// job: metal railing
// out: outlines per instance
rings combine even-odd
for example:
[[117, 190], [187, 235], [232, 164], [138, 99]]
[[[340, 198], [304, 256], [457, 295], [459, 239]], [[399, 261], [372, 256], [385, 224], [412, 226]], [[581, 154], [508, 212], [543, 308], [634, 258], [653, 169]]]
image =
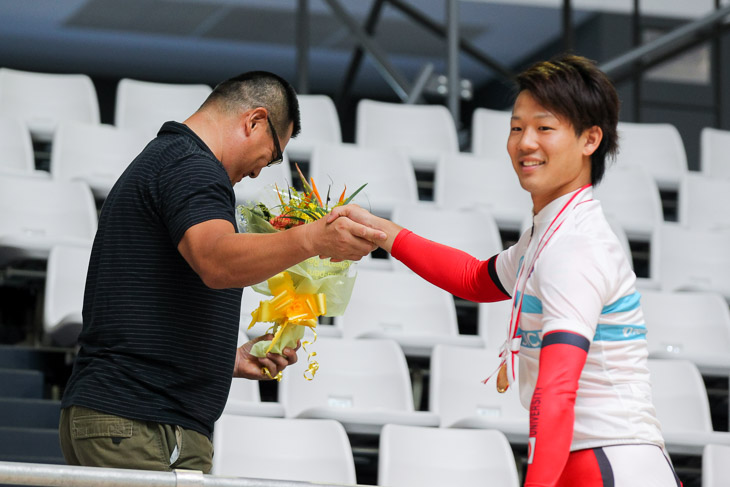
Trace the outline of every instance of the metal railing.
[[25, 485], [43, 487], [323, 487], [337, 485], [292, 481], [226, 477], [211, 475], [205, 475], [200, 471], [178, 470], [171, 472], [158, 472], [139, 470], [89, 467], [13, 462], [0, 462], [0, 484]]

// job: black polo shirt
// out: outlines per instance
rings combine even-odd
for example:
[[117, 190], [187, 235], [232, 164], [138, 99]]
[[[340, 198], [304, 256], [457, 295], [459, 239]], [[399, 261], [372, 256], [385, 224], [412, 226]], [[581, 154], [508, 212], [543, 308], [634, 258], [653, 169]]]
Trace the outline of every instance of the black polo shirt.
[[78, 405], [128, 418], [180, 425], [210, 436], [214, 423], [221, 413], [227, 398], [234, 366], [242, 289], [209, 289], [178, 252], [177, 247], [186, 230], [196, 224], [213, 219], [229, 220], [235, 226], [235, 195], [226, 171], [203, 141], [185, 125], [167, 121], [157, 136], [128, 167], [113, 188], [103, 206], [90, 260], [83, 307], [83, 330], [79, 338], [80, 349], [61, 406]]

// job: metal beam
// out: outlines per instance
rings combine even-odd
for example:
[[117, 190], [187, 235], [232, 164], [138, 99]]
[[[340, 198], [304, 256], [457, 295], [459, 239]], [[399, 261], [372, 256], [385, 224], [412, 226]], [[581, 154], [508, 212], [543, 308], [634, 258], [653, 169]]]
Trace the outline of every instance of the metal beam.
[[[715, 127], [721, 128], [723, 120], [722, 111], [723, 94], [722, 77], [722, 29], [716, 25], [713, 34], [711, 50], [711, 62], [713, 94], [713, 100], [715, 120]], [[721, 9], [720, 0], [715, 0], [714, 4], [716, 10]]]
[[[637, 123], [641, 121], [642, 83], [642, 72], [640, 64], [635, 66], [637, 68], [633, 77], [633, 84], [632, 88], [633, 96], [633, 121]], [[632, 26], [633, 48], [637, 48], [641, 46], [642, 42], [641, 14], [640, 11], [640, 0], [633, 0]]]
[[427, 63], [420, 71], [415, 81], [411, 92], [407, 101], [407, 103], [412, 104], [416, 103], [421, 96], [424, 90], [434, 71], [434, 67], [433, 63]]
[[297, 41], [297, 89], [300, 94], [305, 94], [309, 92], [309, 64], [310, 34], [309, 29], [310, 25], [308, 0], [298, 0], [297, 23], [296, 31]]
[[696, 37], [684, 44], [675, 46], [672, 49], [664, 51], [660, 54], [641, 64], [637, 69], [645, 71], [666, 61], [670, 60], [685, 51], [700, 45], [712, 39], [713, 36], [711, 32], [707, 32]]
[[[460, 48], [467, 54], [488, 68], [492, 70], [504, 78], [510, 80], [515, 77], [515, 73], [511, 70], [481, 51], [468, 41], [460, 37], [459, 42]], [[436, 35], [442, 38], [447, 38], [447, 29], [442, 25], [434, 21], [410, 5], [400, 0], [387, 0], [389, 4], [411, 18]]]
[[722, 24], [730, 14], [730, 6], [726, 6], [702, 18], [684, 25], [656, 39], [610, 61], [599, 67], [616, 82], [621, 81], [626, 78], [632, 76], [636, 63], [645, 68], [669, 51], [675, 52], [695, 43], [698, 38], [706, 38], [707, 30], [711, 32], [714, 27]]
[[564, 51], [569, 52], [573, 50], [574, 38], [573, 34], [572, 9], [571, 0], [563, 0], [562, 17]]
[[381, 49], [367, 34], [352, 16], [341, 6], [337, 0], [323, 0], [329, 6], [333, 12], [347, 27], [366, 52], [371, 55], [375, 63], [376, 68], [402, 101], [407, 101], [411, 89], [410, 83], [389, 61], [386, 55]]
[[[359, 68], [364, 57], [364, 52], [361, 46], [357, 45], [348, 66], [339, 96], [339, 100], [343, 101], [348, 98]], [[375, 32], [375, 28], [379, 19], [385, 0], [375, 0], [372, 6], [365, 23], [363, 29], [368, 36], [372, 36]]]
[[459, 0], [446, 0], [446, 17], [448, 29], [447, 42], [447, 63], [448, 69], [447, 73], [448, 79], [447, 105], [455, 123], [458, 129], [460, 122], [460, 85], [461, 81], [459, 65]]

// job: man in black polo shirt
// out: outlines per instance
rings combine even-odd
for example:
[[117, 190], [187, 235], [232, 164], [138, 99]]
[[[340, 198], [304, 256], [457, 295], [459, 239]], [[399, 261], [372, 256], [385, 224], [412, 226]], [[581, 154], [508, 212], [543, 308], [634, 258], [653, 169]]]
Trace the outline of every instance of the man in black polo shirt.
[[118, 180], [103, 206], [88, 270], [78, 355], [63, 398], [60, 431], [63, 452], [68, 464], [160, 470], [183, 468], [210, 471], [212, 456], [211, 432], [226, 402], [232, 377], [265, 380], [260, 370], [265, 366], [273, 376], [297, 359], [295, 349], [258, 359], [250, 355], [251, 342], [236, 349], [242, 287], [260, 282], [311, 256], [358, 260], [373, 249], [386, 235], [342, 217], [329, 224], [323, 220], [275, 234], [237, 234], [233, 185], [247, 177], [256, 177], [264, 167], [281, 161], [283, 146], [301, 131], [296, 93], [286, 81], [270, 73], [252, 71], [219, 84], [201, 107], [183, 123], [167, 122]]

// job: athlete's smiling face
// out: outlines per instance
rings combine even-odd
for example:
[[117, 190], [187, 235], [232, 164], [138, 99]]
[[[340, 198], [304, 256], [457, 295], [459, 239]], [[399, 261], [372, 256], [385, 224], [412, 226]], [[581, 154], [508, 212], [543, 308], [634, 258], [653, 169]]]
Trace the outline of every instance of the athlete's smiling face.
[[591, 166], [590, 157], [599, 145], [602, 137], [601, 128], [594, 126], [577, 135], [573, 126], [566, 118], [555, 114], [537, 102], [529, 91], [521, 91], [516, 100], [512, 111], [511, 128], [507, 146], [515, 171], [523, 188], [531, 194], [533, 202], [533, 212], [537, 213], [554, 199], [578, 189], [591, 182]]

